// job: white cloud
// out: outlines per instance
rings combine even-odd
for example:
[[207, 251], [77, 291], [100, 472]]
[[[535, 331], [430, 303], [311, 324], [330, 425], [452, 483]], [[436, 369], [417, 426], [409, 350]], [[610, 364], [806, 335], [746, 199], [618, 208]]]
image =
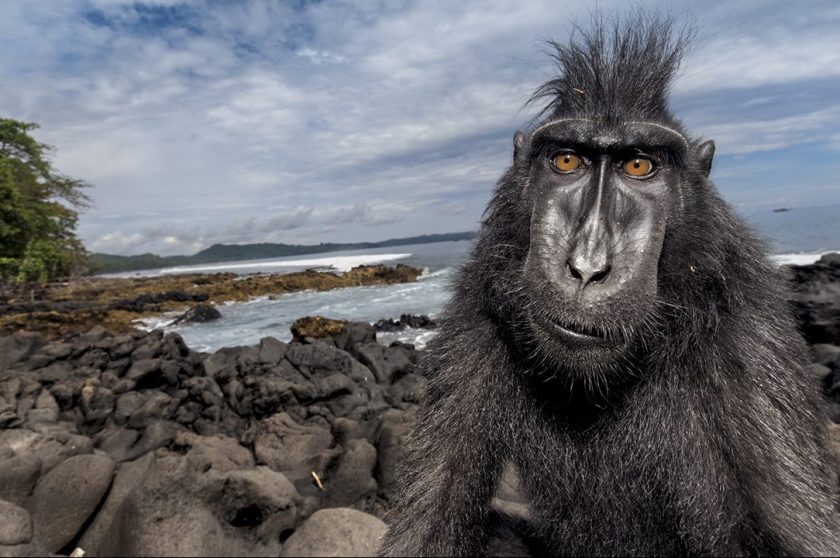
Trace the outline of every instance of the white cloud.
[[[499, 175], [510, 162], [510, 136], [530, 115], [520, 109], [532, 90], [552, 73], [540, 40], [566, 37], [574, 21], [586, 22], [596, 1], [562, 5], [552, 1], [422, 2], [384, 1], [303, 4], [261, 1], [222, 3], [165, 1], [91, 0], [40, 3], [10, 0], [0, 3], [0, 80], [15, 87], [0, 88], [3, 115], [42, 123], [38, 138], [57, 147], [56, 164], [64, 173], [91, 181], [96, 208], [82, 217], [81, 231], [92, 250], [190, 251], [213, 242], [256, 241], [353, 241], [473, 228]], [[834, 101], [788, 102], [780, 112], [779, 92], [767, 93], [769, 87], [794, 87], [817, 79], [840, 86], [840, 34], [840, 9], [830, 2], [807, 10], [790, 3], [725, 2], [709, 2], [697, 17], [702, 37], [675, 89], [677, 96], [694, 102], [691, 123], [698, 131], [717, 140], [720, 153], [743, 154], [741, 179], [749, 180], [750, 154], [808, 142], [836, 148], [840, 115]], [[735, 89], [750, 93], [743, 115], [731, 109], [729, 94]], [[688, 3], [648, 2], [679, 14]], [[626, 9], [621, 1], [597, 1], [600, 10]]]

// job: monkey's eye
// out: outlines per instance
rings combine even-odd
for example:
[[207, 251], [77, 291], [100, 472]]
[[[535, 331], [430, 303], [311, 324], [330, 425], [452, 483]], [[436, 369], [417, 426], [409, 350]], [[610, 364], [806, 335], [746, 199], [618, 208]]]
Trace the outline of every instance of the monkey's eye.
[[643, 178], [651, 176], [653, 174], [655, 167], [653, 161], [644, 157], [637, 157], [627, 160], [623, 164], [623, 170], [626, 175], [635, 178]]
[[566, 151], [555, 154], [552, 158], [551, 163], [552, 167], [557, 171], [561, 173], [570, 173], [578, 169], [582, 164], [582, 158], [572, 152]]

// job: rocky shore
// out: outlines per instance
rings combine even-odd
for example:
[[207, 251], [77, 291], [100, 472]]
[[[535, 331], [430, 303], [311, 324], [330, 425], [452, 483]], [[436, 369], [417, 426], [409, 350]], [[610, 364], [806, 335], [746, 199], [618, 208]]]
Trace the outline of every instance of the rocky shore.
[[[312, 319], [299, 321], [291, 344], [267, 336], [254, 346], [230, 347], [209, 354], [192, 351], [176, 333], [116, 331], [100, 326], [51, 338], [42, 333], [20, 332], [0, 338], [0, 555], [69, 554], [79, 547], [89, 555], [371, 555], [388, 527], [381, 521], [391, 500], [408, 424], [427, 380], [415, 368], [421, 353], [408, 344], [378, 344], [376, 334], [389, 328], [434, 326], [422, 317], [405, 316], [375, 324]], [[793, 302], [812, 350], [814, 382], [822, 382], [832, 421], [840, 422], [840, 256], [827, 256], [815, 265], [790, 268], [796, 289]], [[495, 503], [510, 511], [527, 513], [527, 505], [517, 496], [514, 478], [507, 478]], [[840, 445], [840, 425], [832, 424], [831, 435]]]
[[11, 333], [23, 330], [39, 332], [51, 339], [57, 339], [66, 334], [84, 331], [100, 324], [116, 334], [126, 332], [134, 327], [134, 321], [168, 312], [184, 312], [201, 303], [208, 305], [231, 301], [243, 301], [262, 296], [275, 296], [305, 290], [321, 291], [346, 287], [381, 285], [416, 281], [423, 270], [401, 264], [391, 267], [382, 265], [358, 266], [345, 273], [336, 273], [311, 270], [285, 274], [261, 274], [239, 275], [231, 273], [169, 275], [153, 277], [113, 278], [83, 278], [63, 283], [52, 283], [34, 290], [24, 289], [0, 293], [0, 332]]

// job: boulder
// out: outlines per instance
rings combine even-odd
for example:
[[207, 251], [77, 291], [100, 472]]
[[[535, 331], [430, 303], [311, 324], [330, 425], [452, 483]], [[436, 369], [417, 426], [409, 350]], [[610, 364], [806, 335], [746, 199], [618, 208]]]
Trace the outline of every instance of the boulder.
[[347, 442], [336, 469], [322, 480], [325, 490], [321, 500], [324, 507], [352, 507], [367, 511], [372, 510], [378, 486], [374, 476], [374, 471], [377, 461], [377, 453], [375, 448], [364, 439], [352, 439]]
[[285, 342], [279, 340], [273, 337], [265, 337], [260, 340], [259, 349], [259, 360], [260, 364], [275, 365], [282, 361], [286, 353], [288, 346]]
[[32, 525], [30, 514], [24, 509], [10, 502], [4, 500], [0, 500], [0, 545], [18, 545], [28, 543], [32, 540]]
[[347, 323], [346, 321], [326, 318], [321, 316], [307, 316], [295, 320], [290, 329], [295, 340], [301, 341], [307, 338], [319, 339], [321, 338], [337, 336], [341, 333]]
[[217, 320], [222, 318], [222, 314], [213, 306], [209, 304], [197, 304], [173, 320], [172, 324], [197, 323], [203, 323]]
[[113, 459], [102, 455], [79, 455], [67, 459], [41, 478], [34, 490], [27, 507], [32, 517], [34, 529], [34, 539], [49, 552], [56, 553], [74, 538], [95, 509], [110, 485], [114, 467]]
[[32, 424], [41, 423], [54, 423], [58, 421], [59, 415], [59, 405], [48, 389], [43, 389], [35, 401], [34, 409], [28, 410], [26, 418], [27, 422]]
[[125, 378], [143, 386], [148, 388], [157, 387], [163, 383], [163, 377], [160, 371], [161, 363], [161, 359], [157, 358], [150, 358], [146, 359], [135, 359], [133, 363], [125, 374]]
[[32, 454], [20, 454], [0, 461], [0, 499], [21, 506], [25, 505], [41, 473], [42, 463], [40, 458]]
[[289, 345], [286, 355], [286, 359], [305, 376], [310, 378], [319, 377], [325, 377], [337, 372], [346, 375], [356, 383], [375, 382], [375, 377], [371, 371], [346, 352], [324, 344], [313, 344], [305, 345], [294, 343]]
[[140, 484], [156, 458], [152, 452], [135, 461], [121, 464], [117, 471], [112, 485], [102, 506], [91, 524], [80, 539], [78, 546], [83, 549], [91, 556], [104, 556], [103, 548], [109, 537], [113, 520], [119, 508], [123, 503], [130, 492]]
[[4, 447], [11, 448], [17, 456], [28, 455], [39, 458], [42, 463], [40, 474], [44, 474], [66, 459], [73, 456], [93, 453], [93, 444], [89, 437], [72, 434], [67, 432], [55, 431], [48, 434], [42, 434], [26, 429], [13, 429], [0, 432], [0, 448]]
[[302, 524], [288, 539], [283, 546], [282, 556], [309, 557], [317, 556], [324, 557], [353, 556], [374, 556], [387, 532], [387, 526], [379, 519], [373, 516], [356, 510], [344, 508], [333, 508], [318, 510]]
[[392, 500], [395, 495], [398, 476], [398, 469], [405, 457], [405, 447], [410, 429], [409, 414], [398, 410], [389, 410], [383, 414], [377, 447], [378, 453], [377, 477], [379, 481], [379, 495], [387, 502]]
[[223, 473], [230, 471], [244, 469], [250, 469], [254, 467], [255, 461], [251, 451], [239, 444], [237, 440], [224, 436], [200, 436], [187, 431], [176, 436], [175, 445], [180, 451], [185, 452], [186, 458], [195, 470], [204, 471], [212, 469]]
[[152, 391], [149, 395], [137, 409], [132, 412], [127, 425], [132, 428], [145, 428], [154, 421], [167, 420], [173, 416], [180, 402], [162, 391]]
[[115, 408], [116, 398], [115, 393], [106, 388], [93, 384], [88, 384], [81, 388], [79, 396], [79, 405], [85, 418], [85, 423], [101, 425], [113, 412]]
[[337, 348], [353, 353], [353, 349], [356, 345], [374, 342], [376, 341], [376, 331], [373, 326], [365, 322], [348, 322], [342, 330], [340, 334], [335, 337], [335, 341]]
[[410, 372], [414, 368], [413, 364], [408, 358], [403, 350], [398, 348], [387, 348], [378, 343], [374, 342], [370, 343], [357, 345], [354, 350], [355, 354], [360, 361], [374, 372], [377, 382], [384, 385], [389, 385], [393, 376]]
[[148, 470], [117, 508], [107, 536], [100, 546], [99, 552], [104, 555], [133, 556], [190, 555], [235, 556], [277, 556], [280, 549], [280, 537], [295, 521], [297, 496], [292, 485], [283, 476], [264, 467], [253, 470], [222, 473], [214, 470], [196, 471], [185, 457], [161, 450]]

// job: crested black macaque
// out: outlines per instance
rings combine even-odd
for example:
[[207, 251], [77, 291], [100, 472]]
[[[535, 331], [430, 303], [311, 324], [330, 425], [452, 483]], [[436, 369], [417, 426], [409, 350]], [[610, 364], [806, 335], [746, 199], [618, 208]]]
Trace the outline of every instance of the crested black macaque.
[[554, 45], [559, 74], [534, 95], [549, 102], [538, 123], [514, 137], [514, 162], [497, 184], [470, 260], [460, 272], [438, 336], [430, 346], [424, 366], [430, 380], [407, 450], [400, 494], [389, 517], [390, 529], [380, 552], [384, 555], [482, 555], [492, 530], [491, 503], [503, 466], [517, 467], [531, 510], [529, 550], [550, 555], [840, 555], [840, 535], [832, 458], [827, 448], [818, 387], [806, 371], [806, 348], [788, 309], [785, 276], [708, 180], [715, 144], [691, 137], [667, 107], [667, 88], [688, 42], [670, 24], [643, 18], [617, 25], [598, 25], [564, 45]]

